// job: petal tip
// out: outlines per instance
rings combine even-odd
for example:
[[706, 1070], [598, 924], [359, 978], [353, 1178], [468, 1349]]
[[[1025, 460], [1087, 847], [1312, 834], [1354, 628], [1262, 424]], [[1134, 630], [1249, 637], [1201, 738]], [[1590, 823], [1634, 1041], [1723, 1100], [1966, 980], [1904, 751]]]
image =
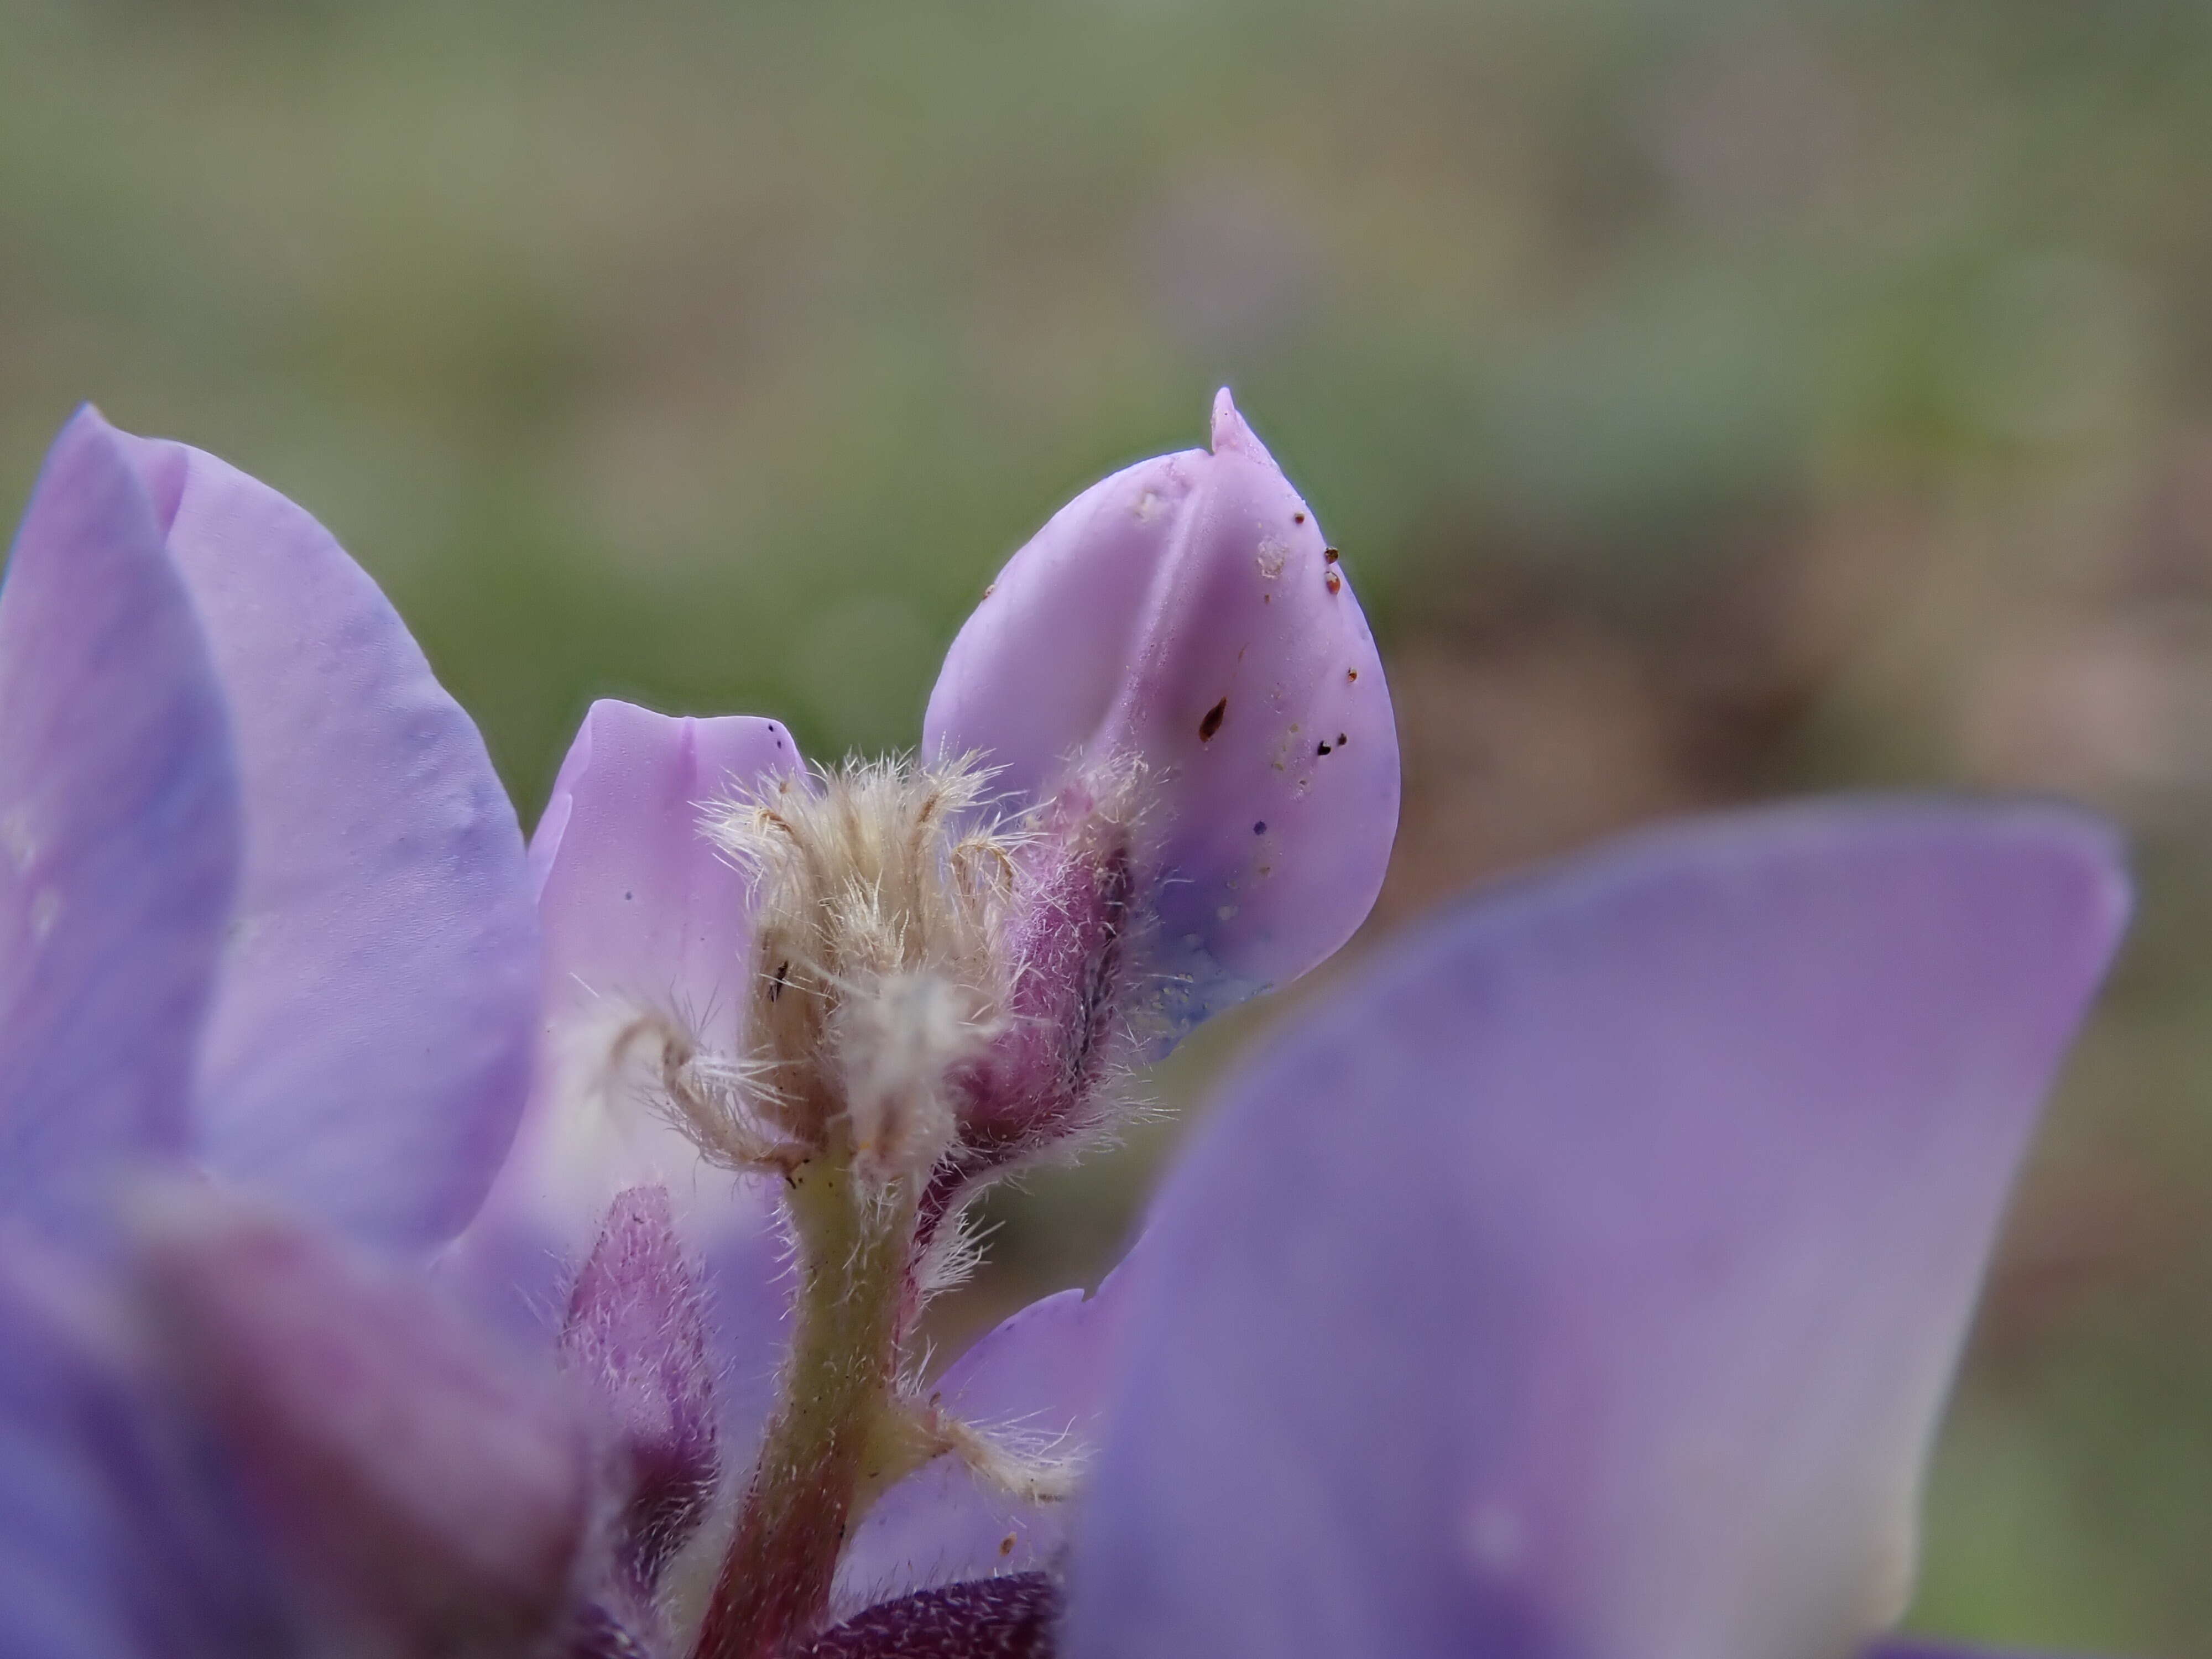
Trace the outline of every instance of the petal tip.
[[1218, 390], [1213, 399], [1211, 418], [1210, 447], [1216, 455], [1230, 450], [1249, 453], [1261, 453], [1256, 439], [1235, 405], [1231, 389], [1224, 386]]
[[48, 451], [47, 464], [50, 468], [80, 453], [102, 447], [119, 454], [119, 433], [108, 422], [96, 405], [88, 400], [77, 405], [61, 427]]
[[88, 399], [77, 404], [62, 428], [64, 434], [82, 431], [112, 432], [115, 429], [106, 420], [96, 404]]
[[2079, 885], [2083, 926], [2092, 954], [2102, 968], [2110, 964], [2131, 921], [2136, 905], [2128, 837], [2122, 827], [2086, 811], [2065, 805], [2045, 807], [2045, 832], [2054, 860], [2065, 862]]

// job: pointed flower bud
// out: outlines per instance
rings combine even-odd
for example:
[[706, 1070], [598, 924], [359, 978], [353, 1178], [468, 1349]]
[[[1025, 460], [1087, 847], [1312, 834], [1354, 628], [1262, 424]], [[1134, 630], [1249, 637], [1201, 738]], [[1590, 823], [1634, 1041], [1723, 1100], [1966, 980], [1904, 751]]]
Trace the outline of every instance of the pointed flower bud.
[[611, 1205], [599, 1239], [572, 1289], [559, 1346], [562, 1367], [599, 1394], [610, 1407], [624, 1468], [618, 1474], [621, 1509], [615, 1524], [617, 1565], [641, 1599], [650, 1597], [666, 1564], [696, 1528], [712, 1494], [719, 1466], [713, 1384], [700, 1283], [678, 1239], [668, 1192], [658, 1184], [627, 1188]]
[[1014, 803], [1066, 822], [1103, 816], [1121, 824], [1132, 880], [1130, 936], [1144, 942], [1143, 977], [1165, 985], [1166, 1042], [1215, 1010], [1307, 971], [1341, 945], [1367, 914], [1379, 889], [1396, 824], [1400, 770], [1393, 718], [1373, 641], [1340, 562], [1313, 516], [1223, 391], [1214, 404], [1211, 447], [1144, 461], [1095, 485], [1054, 517], [1007, 565], [954, 643], [927, 712], [924, 753], [940, 757], [978, 751]]

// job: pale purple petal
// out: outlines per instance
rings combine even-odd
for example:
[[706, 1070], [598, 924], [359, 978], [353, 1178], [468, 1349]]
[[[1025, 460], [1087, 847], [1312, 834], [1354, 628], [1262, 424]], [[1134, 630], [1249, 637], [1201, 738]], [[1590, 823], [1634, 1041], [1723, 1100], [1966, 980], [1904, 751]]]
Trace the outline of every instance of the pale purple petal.
[[924, 753], [950, 756], [980, 750], [1015, 804], [1044, 804], [1070, 779], [1132, 757], [1144, 765], [1133, 830], [1158, 921], [1157, 969], [1183, 980], [1178, 1023], [1305, 971], [1343, 944], [1372, 907], [1395, 830], [1400, 769], [1393, 716], [1372, 639], [1339, 562], [1310, 513], [1223, 392], [1215, 404], [1212, 452], [1189, 451], [1141, 463], [1096, 484], [1054, 516], [1011, 561], [953, 644], [927, 712]]
[[76, 1304], [50, 1261], [0, 1262], [0, 1659], [228, 1659], [246, 1653], [276, 1659], [299, 1650], [270, 1569], [221, 1478], [162, 1398], [141, 1386], [94, 1306]]
[[544, 930], [545, 1020], [538, 1080], [512, 1155], [477, 1220], [441, 1266], [459, 1291], [526, 1343], [550, 1348], [572, 1276], [591, 1251], [617, 1194], [635, 1185], [665, 1185], [680, 1238], [702, 1259], [726, 1455], [747, 1455], [770, 1395], [786, 1302], [776, 1203], [760, 1181], [715, 1170], [631, 1088], [609, 1077], [609, 1042], [628, 1018], [645, 1009], [680, 1016], [709, 1049], [734, 1050], [750, 962], [748, 884], [700, 830], [704, 806], [801, 766], [793, 740], [778, 723], [752, 717], [676, 718], [605, 700], [591, 708], [564, 763], [530, 852]]
[[[1005, 1435], [1014, 1444], [1060, 1455], [1085, 1456], [1094, 1449], [1096, 1427], [1125, 1337], [1134, 1251], [1090, 1297], [1073, 1289], [1042, 1299], [1005, 1320], [948, 1368], [931, 1393], [961, 1420]], [[856, 1531], [840, 1562], [835, 1600], [839, 1608], [855, 1610], [933, 1585], [1054, 1567], [1066, 1544], [1068, 1516], [1065, 1504], [1028, 1504], [983, 1486], [951, 1457], [940, 1457], [884, 1494]]]
[[708, 1047], [733, 1048], [750, 971], [747, 878], [701, 831], [705, 807], [802, 767], [794, 741], [778, 722], [750, 716], [671, 717], [615, 700], [594, 702], [563, 764], [530, 853], [545, 937], [548, 1022], [570, 1020], [612, 1002], [667, 1008], [688, 1018]]
[[304, 510], [220, 460], [174, 443], [126, 440], [165, 530], [168, 552], [191, 590], [230, 705], [246, 801], [246, 853], [236, 917], [202, 1070], [199, 1144], [211, 1170], [279, 1195], [363, 1241], [410, 1249], [448, 1238], [474, 1211], [510, 1139], [526, 1088], [537, 988], [535, 929], [517, 823], [473, 724], [438, 684], [402, 622], [368, 576]]
[[2057, 809], [1828, 805], [1752, 814], [1643, 838], [1461, 908], [1306, 1013], [1231, 1086], [1160, 1201], [1103, 1464], [1080, 1523], [1069, 1628], [1071, 1659], [1454, 1652], [1613, 1659], [1749, 1659], [1846, 1650], [1897, 1615], [1909, 1587], [1919, 1471], [2008, 1184], [2051, 1075], [2113, 949], [2128, 901], [2111, 836]]
[[188, 594], [165, 556], [153, 507], [112, 431], [88, 408], [64, 429], [48, 458], [14, 547], [0, 600], [0, 1211], [33, 1211], [50, 1219], [74, 1208], [118, 1159], [185, 1148], [190, 1082], [239, 864], [238, 789], [222, 698]]

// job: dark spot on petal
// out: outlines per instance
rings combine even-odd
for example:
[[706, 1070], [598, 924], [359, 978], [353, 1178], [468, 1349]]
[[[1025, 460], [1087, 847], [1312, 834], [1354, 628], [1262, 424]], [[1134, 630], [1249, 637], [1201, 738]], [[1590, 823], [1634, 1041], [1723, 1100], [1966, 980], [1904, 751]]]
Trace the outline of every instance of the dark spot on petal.
[[1333, 594], [1340, 592], [1342, 586], [1342, 579], [1334, 568], [1330, 568], [1326, 574], [1326, 583], [1328, 592]]
[[1332, 744], [1325, 739], [1317, 743], [1316, 752], [1317, 757], [1325, 757], [1332, 752]]
[[1203, 717], [1198, 727], [1198, 735], [1202, 743], [1210, 741], [1220, 730], [1224, 720], [1228, 699], [1224, 695]]
[[625, 902], [634, 901], [634, 892], [627, 890], [624, 894]]
[[1324, 548], [1324, 563], [1332, 564], [1338, 562], [1341, 556], [1340, 550], [1333, 547]]
[[1010, 1532], [1001, 1539], [999, 1547], [999, 1553], [1002, 1558], [1010, 1555], [1015, 1548], [1018, 1540], [1017, 1534]]
[[1304, 524], [1307, 515], [1304, 511], [1297, 511], [1293, 514], [1293, 524]]
[[1347, 669], [1346, 678], [1348, 682], [1357, 682], [1358, 676], [1358, 671], [1355, 668]]
[[1261, 835], [1266, 833], [1267, 826], [1265, 820], [1255, 822], [1253, 828], [1255, 835]]
[[1337, 746], [1340, 748], [1347, 744], [1348, 741], [1348, 735], [1340, 732], [1335, 741]]

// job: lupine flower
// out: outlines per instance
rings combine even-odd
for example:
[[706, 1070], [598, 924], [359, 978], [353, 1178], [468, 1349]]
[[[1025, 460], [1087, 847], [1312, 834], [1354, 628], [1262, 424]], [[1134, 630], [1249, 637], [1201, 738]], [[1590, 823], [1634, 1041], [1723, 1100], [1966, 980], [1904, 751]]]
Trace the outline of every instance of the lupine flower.
[[367, 580], [298, 508], [209, 458], [76, 419], [48, 460], [0, 594], [1, 1034], [0, 1655], [325, 1654], [1311, 1656], [1376, 1653], [1785, 1659], [1854, 1651], [1903, 1607], [1918, 1474], [2014, 1166], [2123, 923], [2125, 884], [2108, 834], [2055, 807], [1845, 803], [1753, 813], [1645, 836], [1459, 905], [1309, 1003], [1229, 1081], [1128, 1260], [1090, 1297], [1071, 1291], [1017, 1315], [927, 1385], [913, 1375], [915, 1316], [963, 1263], [963, 1208], [985, 1183], [1110, 1131], [1138, 1066], [1214, 1008], [1305, 972], [1345, 941], [1373, 901], [1395, 820], [1396, 752], [1382, 676], [1337, 555], [1224, 396], [1209, 449], [1144, 463], [1087, 491], [1018, 554], [952, 648], [915, 760], [807, 772], [780, 725], [594, 707], [526, 857], [478, 741]]

